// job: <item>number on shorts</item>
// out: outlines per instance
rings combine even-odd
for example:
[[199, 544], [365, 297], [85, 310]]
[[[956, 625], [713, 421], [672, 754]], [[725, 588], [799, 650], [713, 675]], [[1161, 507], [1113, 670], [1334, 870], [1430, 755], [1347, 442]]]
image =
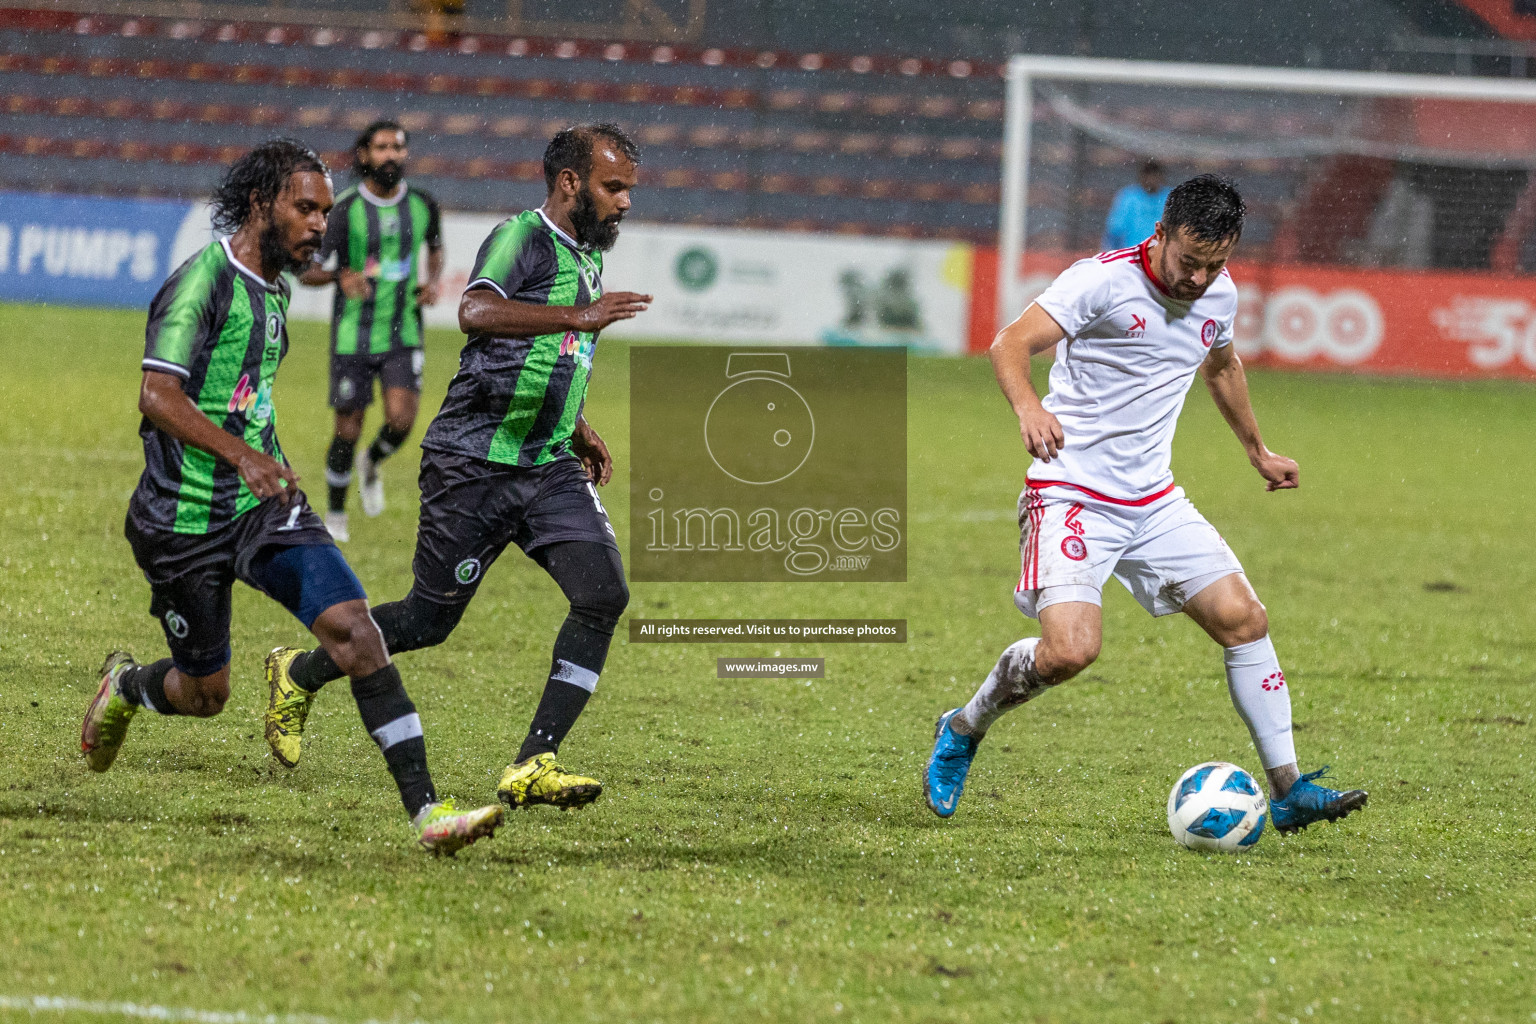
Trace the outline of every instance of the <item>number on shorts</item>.
[[298, 519], [305, 507], [303, 502], [298, 502], [291, 508], [287, 521], [283, 526], [279, 528], [277, 532], [292, 531], [298, 529]]

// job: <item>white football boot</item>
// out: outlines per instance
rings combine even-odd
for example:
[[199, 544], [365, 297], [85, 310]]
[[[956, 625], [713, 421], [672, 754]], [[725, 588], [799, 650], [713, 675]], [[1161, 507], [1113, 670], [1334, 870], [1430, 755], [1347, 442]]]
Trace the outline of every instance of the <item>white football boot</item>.
[[370, 518], [379, 516], [385, 509], [385, 497], [379, 467], [369, 456], [369, 448], [363, 447], [358, 450], [355, 463], [356, 473], [359, 485], [359, 495], [364, 513]]
[[339, 543], [344, 543], [350, 540], [347, 512], [327, 512], [324, 517], [324, 524], [334, 540]]

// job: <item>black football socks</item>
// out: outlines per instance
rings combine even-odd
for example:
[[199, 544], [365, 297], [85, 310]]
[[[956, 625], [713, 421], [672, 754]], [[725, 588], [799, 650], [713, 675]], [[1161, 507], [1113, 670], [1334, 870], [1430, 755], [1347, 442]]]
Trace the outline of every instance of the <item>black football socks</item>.
[[165, 692], [165, 680], [173, 665], [172, 659], [165, 658], [147, 665], [136, 665], [125, 670], [119, 678], [119, 691], [129, 703], [163, 715], [172, 716], [180, 714], [172, 704]]
[[595, 690], [612, 636], [593, 629], [572, 617], [567, 618], [556, 640], [550, 673], [529, 730], [516, 758], [518, 763], [544, 752], [554, 753], [575, 723]]
[[406, 811], [413, 820], [423, 808], [437, 799], [427, 762], [424, 736], [419, 716], [403, 685], [398, 669], [391, 664], [367, 676], [352, 679], [351, 688], [365, 726], [380, 748], [390, 772], [396, 782]]
[[409, 430], [403, 431], [397, 431], [385, 421], [368, 450], [368, 459], [376, 464], [381, 462], [396, 452], [409, 435]]
[[530, 554], [553, 577], [570, 602], [570, 610], [555, 641], [551, 669], [541, 700], [516, 760], [521, 762], [545, 752], [554, 753], [581, 714], [596, 687], [617, 624], [629, 598], [617, 549], [585, 540], [552, 544], [538, 549]]
[[329, 511], [336, 513], [345, 512], [347, 492], [352, 480], [353, 465], [356, 442], [335, 435], [328, 450], [326, 464], [326, 479], [329, 490]]

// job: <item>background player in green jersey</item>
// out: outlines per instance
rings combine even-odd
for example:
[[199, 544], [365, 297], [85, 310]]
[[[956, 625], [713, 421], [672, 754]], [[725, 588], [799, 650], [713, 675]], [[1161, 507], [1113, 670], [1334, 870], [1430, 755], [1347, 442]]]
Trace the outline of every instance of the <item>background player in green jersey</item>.
[[[417, 413], [423, 363], [421, 306], [436, 304], [444, 262], [438, 203], [428, 194], [403, 179], [409, 154], [407, 132], [395, 121], [379, 120], [365, 127], [354, 146], [355, 185], [338, 196], [315, 266], [307, 270], [301, 280], [313, 286], [336, 282], [331, 331], [330, 404], [336, 410], [335, 434], [327, 456], [328, 511], [324, 522], [338, 541], [350, 539], [345, 500], [356, 464], [363, 511], [371, 517], [382, 513], [385, 499], [378, 465], [397, 450], [412, 430]], [[385, 420], [371, 445], [356, 453], [366, 409], [373, 402], [375, 377], [381, 382]], [[422, 277], [419, 257], [423, 244], [427, 249], [426, 272]]]
[[[486, 571], [509, 543], [515, 543], [555, 579], [571, 604], [555, 643], [550, 673], [525, 740], [498, 787], [498, 796], [512, 808], [541, 802], [566, 807], [587, 804], [602, 791], [597, 780], [565, 772], [554, 760], [558, 747], [594, 691], [628, 593], [616, 540], [595, 488], [611, 479], [613, 459], [581, 414], [599, 330], [647, 309], [651, 296], [601, 290], [602, 253], [614, 245], [636, 181], [638, 149], [622, 130], [607, 123], [567, 128], [554, 136], [543, 155], [548, 198], [542, 207], [506, 220], [485, 240], [458, 311], [469, 336], [441, 410], [423, 438], [422, 501], [412, 589], [404, 600], [380, 606], [373, 612], [393, 652], [441, 644], [456, 626]], [[283, 763], [297, 761], [304, 714], [319, 687], [342, 674], [334, 658], [323, 649], [305, 653], [292, 650], [280, 664], [268, 716], [268, 740]]]
[[365, 725], [380, 747], [424, 847], [447, 853], [494, 831], [503, 813], [498, 805], [460, 813], [450, 801], [438, 801], [428, 769], [422, 725], [370, 612], [362, 587], [307, 501], [278, 443], [271, 395], [276, 373], [288, 346], [285, 322], [290, 291], [281, 273], [302, 270], [320, 244], [332, 198], [329, 172], [312, 150], [282, 138], [258, 147], [232, 165], [214, 198], [214, 225], [231, 236], [211, 243], [174, 272], [151, 301], [139, 404], [146, 466], [129, 504], [125, 533], [152, 590], [151, 614], [160, 621], [172, 656], [143, 666], [122, 651], [109, 654], [82, 729], [81, 748], [91, 770], [110, 769], [134, 716], [142, 708], [163, 715], [215, 716], [229, 697], [231, 589], [237, 578], [277, 600], [309, 627], [351, 683]]

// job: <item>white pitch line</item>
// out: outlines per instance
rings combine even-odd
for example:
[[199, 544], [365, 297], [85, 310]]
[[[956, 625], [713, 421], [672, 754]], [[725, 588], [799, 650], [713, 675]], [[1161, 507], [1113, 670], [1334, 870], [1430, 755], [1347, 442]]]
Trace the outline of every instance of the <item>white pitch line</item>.
[[[331, 1018], [309, 1014], [249, 1014], [242, 1011], [227, 1012], [120, 1002], [89, 1001], [67, 997], [42, 995], [21, 997], [0, 995], [0, 1010], [14, 1010], [32, 1013], [47, 1012], [73, 1012], [174, 1022], [195, 1022], [199, 1024], [341, 1024]], [[371, 1018], [362, 1024], [386, 1024]], [[407, 1024], [424, 1024], [414, 1019]]]

